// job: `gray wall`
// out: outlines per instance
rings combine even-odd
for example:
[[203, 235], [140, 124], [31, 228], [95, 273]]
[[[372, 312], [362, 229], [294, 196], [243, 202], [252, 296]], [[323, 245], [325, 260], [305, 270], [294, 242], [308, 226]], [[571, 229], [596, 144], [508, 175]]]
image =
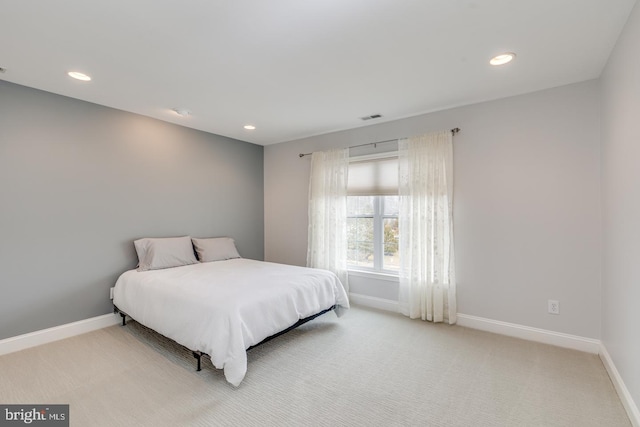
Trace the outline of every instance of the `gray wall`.
[[602, 155], [603, 245], [602, 307], [603, 313], [603, 327], [602, 340], [636, 404], [640, 404], [640, 336], [638, 330], [640, 323], [640, 214], [640, 6], [636, 5], [628, 20], [602, 77]]
[[135, 266], [137, 261], [132, 242], [135, 238], [190, 235], [203, 237], [226, 235], [235, 237], [240, 254], [248, 258], [263, 259], [263, 147], [60, 96], [0, 81], [0, 327], [0, 339], [100, 315], [111, 312], [109, 290], [120, 273]]
[[[589, 81], [534, 93], [306, 139], [265, 147], [265, 258], [270, 261], [304, 265], [307, 241], [307, 204], [309, 157], [299, 158], [296, 154], [419, 134], [459, 126], [462, 130], [454, 139], [454, 209], [458, 308], [460, 313], [599, 339], [601, 319], [600, 290], [600, 179], [598, 81]], [[386, 299], [397, 293], [392, 282], [373, 282], [367, 287], [360, 277], [352, 291]], [[557, 316], [547, 314], [547, 299], [560, 300], [561, 314]], [[389, 150], [380, 144], [379, 149]]]

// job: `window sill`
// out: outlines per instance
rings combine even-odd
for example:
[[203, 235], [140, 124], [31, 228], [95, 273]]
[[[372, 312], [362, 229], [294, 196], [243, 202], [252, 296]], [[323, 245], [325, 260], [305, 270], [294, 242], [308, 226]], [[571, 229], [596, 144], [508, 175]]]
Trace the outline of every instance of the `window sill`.
[[352, 269], [348, 269], [348, 274], [353, 276], [369, 278], [397, 283], [399, 282], [399, 276], [396, 274], [385, 273], [381, 272], [360, 270]]

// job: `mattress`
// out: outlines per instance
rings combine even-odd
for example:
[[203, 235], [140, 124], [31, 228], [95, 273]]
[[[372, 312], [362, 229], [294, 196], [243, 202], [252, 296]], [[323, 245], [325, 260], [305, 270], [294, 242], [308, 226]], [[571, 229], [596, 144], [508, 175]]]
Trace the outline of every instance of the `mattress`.
[[246, 349], [308, 317], [334, 306], [336, 315], [340, 317], [349, 306], [348, 298], [344, 288], [335, 274], [325, 270], [286, 265], [239, 258], [223, 261], [202, 263], [159, 270], [145, 271], [130, 270], [122, 274], [116, 282], [114, 293], [114, 305], [140, 323], [190, 349], [208, 354], [215, 368], [223, 369], [226, 380], [236, 386], [240, 384], [247, 371]]

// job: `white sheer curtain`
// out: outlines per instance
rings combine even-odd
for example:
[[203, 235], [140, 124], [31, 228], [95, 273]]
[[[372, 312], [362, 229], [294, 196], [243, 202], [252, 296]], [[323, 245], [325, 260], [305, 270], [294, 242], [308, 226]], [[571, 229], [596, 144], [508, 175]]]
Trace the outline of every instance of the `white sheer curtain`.
[[309, 216], [307, 266], [329, 270], [336, 274], [348, 293], [348, 278], [346, 266], [347, 250], [347, 235], [346, 230], [347, 208], [347, 189], [349, 162], [349, 148], [312, 153], [309, 193]]
[[443, 131], [399, 140], [399, 191], [400, 199], [399, 222], [401, 264], [399, 298], [401, 312], [409, 317], [438, 322], [447, 322], [451, 324], [456, 323], [456, 290], [454, 260], [453, 221], [452, 213], [453, 181], [452, 135], [450, 131]]

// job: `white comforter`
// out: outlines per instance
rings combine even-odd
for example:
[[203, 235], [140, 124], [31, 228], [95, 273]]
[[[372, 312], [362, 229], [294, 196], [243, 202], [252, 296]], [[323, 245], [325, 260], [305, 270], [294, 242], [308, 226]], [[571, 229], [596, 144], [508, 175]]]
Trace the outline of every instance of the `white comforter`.
[[114, 304], [137, 321], [188, 348], [206, 353], [211, 356], [212, 364], [219, 369], [223, 369], [227, 381], [236, 386], [243, 380], [247, 369], [247, 348], [309, 316], [336, 305], [336, 314], [340, 317], [349, 306], [347, 295], [337, 276], [329, 271], [243, 259], [203, 263], [166, 269], [140, 272], [133, 269], [122, 274], [115, 285]]

